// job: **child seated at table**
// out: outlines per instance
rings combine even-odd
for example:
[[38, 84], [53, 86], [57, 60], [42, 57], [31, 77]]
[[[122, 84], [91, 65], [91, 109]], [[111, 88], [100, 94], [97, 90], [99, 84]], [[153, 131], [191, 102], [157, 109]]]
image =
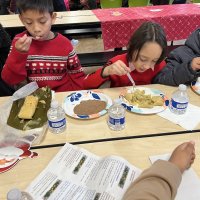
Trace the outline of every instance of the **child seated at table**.
[[16, 2], [19, 10], [19, 16], [26, 29], [27, 30], [17, 35], [12, 42], [11, 50], [2, 72], [2, 79], [8, 84], [13, 86], [25, 81], [26, 82], [36, 81], [40, 87], [47, 86], [56, 91], [69, 91], [82, 89], [82, 81], [85, 76], [79, 60], [69, 40], [60, 34], [51, 31], [51, 27], [56, 19], [56, 13], [53, 12], [53, 5], [52, 0], [44, 0], [40, 1], [36, 0], [21, 0]]
[[94, 73], [87, 75], [84, 81], [84, 88], [96, 88], [102, 85], [105, 81], [110, 81], [111, 87], [130, 86], [131, 83], [127, 75], [129, 73], [137, 85], [151, 84], [156, 75], [162, 70], [166, 63], [163, 61], [165, 57], [167, 44], [166, 37], [164, 31], [160, 25], [156, 23], [148, 21], [144, 23], [135, 31], [130, 40], [128, 45], [126, 54], [119, 55], [109, 60], [104, 67], [99, 69]]
[[170, 161], [163, 161], [159, 160], [154, 163], [151, 167], [143, 172], [131, 185], [128, 189], [123, 198], [123, 200], [142, 200], [140, 199], [147, 200], [172, 200], [176, 197], [177, 190], [181, 182], [181, 176], [184, 171], [189, 168], [194, 161], [195, 157], [195, 153], [194, 142], [186, 142], [178, 146], [173, 152], [169, 160]]
[[189, 36], [185, 43], [185, 45], [179, 47], [170, 52], [169, 56], [166, 60], [167, 63], [165, 67], [154, 79], [154, 83], [158, 83], [168, 85], [177, 86], [180, 84], [192, 84], [190, 83], [198, 78], [196, 77], [200, 77], [200, 29], [197, 29]]

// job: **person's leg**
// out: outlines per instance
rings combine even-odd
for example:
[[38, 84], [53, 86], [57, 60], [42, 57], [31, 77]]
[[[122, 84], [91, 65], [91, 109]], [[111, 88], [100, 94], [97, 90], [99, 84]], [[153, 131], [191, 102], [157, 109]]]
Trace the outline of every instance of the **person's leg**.
[[90, 9], [96, 9], [97, 7], [97, 5], [96, 0], [88, 0], [88, 5]]
[[10, 1], [8, 0], [0, 0], [0, 15], [4, 15], [9, 14], [8, 10]]
[[169, 4], [169, 0], [153, 0], [150, 2], [154, 5], [168, 5]]
[[186, 0], [174, 0], [172, 4], [185, 4], [186, 2]]

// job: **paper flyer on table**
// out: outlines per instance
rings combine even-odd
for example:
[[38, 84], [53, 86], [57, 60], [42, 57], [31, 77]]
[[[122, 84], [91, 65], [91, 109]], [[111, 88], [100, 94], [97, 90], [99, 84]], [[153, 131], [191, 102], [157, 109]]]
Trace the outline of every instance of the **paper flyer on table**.
[[100, 199], [104, 200], [116, 200], [121, 199], [127, 189], [132, 182], [138, 177], [141, 172], [141, 170], [135, 167], [122, 158], [115, 156], [110, 156], [101, 158], [91, 153], [86, 150], [70, 144], [66, 143], [48, 165], [28, 187], [26, 191], [30, 193], [33, 199], [42, 200], [53, 200], [68, 199], [72, 200], [76, 199], [83, 200], [81, 199], [88, 200], [92, 199], [96, 200]]
[[[191, 168], [184, 172], [182, 176], [182, 180], [177, 192], [177, 194], [175, 200], [195, 200], [200, 199], [200, 180], [195, 171]], [[170, 154], [162, 154], [164, 155], [159, 155], [151, 156], [149, 157], [151, 162], [153, 163], [157, 160], [159, 159], [164, 160], [169, 160]]]

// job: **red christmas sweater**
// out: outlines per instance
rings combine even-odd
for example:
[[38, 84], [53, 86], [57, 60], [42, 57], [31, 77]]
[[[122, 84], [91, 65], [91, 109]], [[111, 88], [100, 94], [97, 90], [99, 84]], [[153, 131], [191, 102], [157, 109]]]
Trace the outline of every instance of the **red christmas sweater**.
[[[11, 85], [15, 85], [20, 83], [25, 80], [29, 82], [36, 81], [39, 87], [48, 86], [53, 90], [57, 91], [65, 91], [78, 90], [83, 89], [83, 79], [85, 76], [79, 60], [69, 40], [60, 34], [55, 34], [55, 38], [46, 41], [42, 41], [32, 40], [32, 42], [29, 50], [27, 53], [23, 53], [16, 50], [15, 45], [16, 40], [15, 38], [12, 43], [11, 50], [1, 74], [2, 78], [7, 84]], [[23, 32], [15, 37], [22, 37], [26, 33], [28, 32]]]
[[[102, 76], [102, 72], [103, 68], [101, 68], [97, 70], [97, 71], [86, 76], [83, 83], [84, 83], [84, 88], [86, 89], [93, 88], [97, 88], [102, 85], [105, 81], [109, 80], [111, 83], [111, 87], [115, 87], [130, 86], [132, 85], [130, 81], [126, 75], [120, 76], [116, 75], [112, 75], [108, 77], [104, 78]], [[153, 79], [163, 68], [166, 64], [165, 61], [163, 61], [159, 64], [155, 65], [154, 70], [154, 71], [151, 69], [149, 69], [142, 73], [138, 72], [135, 70], [134, 70], [130, 73], [136, 85], [142, 85], [151, 84], [151, 83]], [[127, 65], [125, 66], [129, 66], [126, 58], [126, 54], [122, 54], [110, 59], [104, 67], [110, 65], [118, 60], [124, 61], [123, 62]]]

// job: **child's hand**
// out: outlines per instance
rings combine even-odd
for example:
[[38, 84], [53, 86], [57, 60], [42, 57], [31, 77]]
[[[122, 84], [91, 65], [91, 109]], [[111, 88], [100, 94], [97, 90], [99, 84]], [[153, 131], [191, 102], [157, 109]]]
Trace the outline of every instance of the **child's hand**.
[[180, 170], [182, 173], [191, 166], [191, 165], [194, 161], [195, 157], [195, 143], [192, 141], [188, 142], [186, 142], [182, 144], [177, 147], [176, 148], [173, 152], [169, 160], [171, 162], [177, 166]]
[[83, 5], [87, 5], [88, 1], [89, 0], [80, 0], [80, 3]]
[[32, 37], [30, 37], [25, 34], [25, 35], [17, 40], [15, 44], [15, 47], [18, 51], [23, 52], [28, 52], [32, 41]]
[[113, 75], [117, 75], [120, 76], [125, 75], [129, 72], [131, 72], [130, 68], [125, 65], [123, 61], [119, 60], [114, 63], [106, 67], [105, 68], [102, 75], [105, 76]]
[[194, 71], [195, 69], [195, 71], [200, 69], [200, 57], [197, 57], [193, 59], [191, 63], [191, 66]]

